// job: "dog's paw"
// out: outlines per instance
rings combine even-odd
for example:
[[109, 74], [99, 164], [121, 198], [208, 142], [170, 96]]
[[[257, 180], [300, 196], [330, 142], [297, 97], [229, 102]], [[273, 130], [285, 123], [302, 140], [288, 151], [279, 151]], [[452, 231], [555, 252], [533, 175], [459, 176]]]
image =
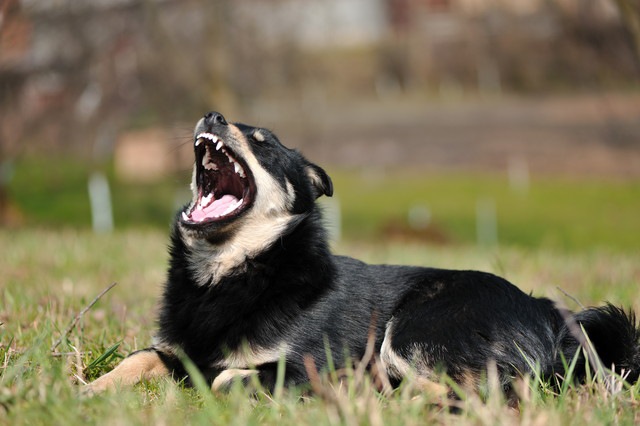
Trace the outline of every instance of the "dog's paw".
[[83, 385], [80, 389], [79, 393], [81, 397], [86, 398], [90, 398], [102, 393], [106, 390], [106, 388], [102, 388], [98, 386], [95, 386], [94, 383], [88, 383], [90, 384]]
[[106, 392], [112, 389], [115, 389], [116, 385], [113, 379], [112, 380], [112, 375], [108, 373], [89, 383], [84, 385], [80, 389], [80, 395], [84, 397], [92, 397]]

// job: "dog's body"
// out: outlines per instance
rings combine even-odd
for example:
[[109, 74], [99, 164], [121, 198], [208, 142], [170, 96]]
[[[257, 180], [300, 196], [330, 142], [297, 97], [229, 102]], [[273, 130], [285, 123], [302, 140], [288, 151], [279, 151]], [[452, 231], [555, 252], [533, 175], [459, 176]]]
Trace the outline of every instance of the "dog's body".
[[[173, 230], [170, 267], [161, 306], [158, 335], [153, 347], [130, 355], [117, 368], [89, 385], [90, 392], [161, 375], [187, 376], [180, 358], [186, 355], [215, 387], [224, 386], [235, 378], [257, 374], [264, 387], [274, 387], [279, 359], [284, 359], [286, 384], [300, 384], [308, 381], [308, 359], [312, 359], [316, 369], [323, 370], [332, 362], [337, 369], [362, 358], [371, 336], [380, 366], [394, 385], [410, 374], [429, 380], [438, 372], [445, 372], [459, 383], [475, 387], [490, 361], [495, 363], [502, 384], [507, 387], [514, 378], [531, 372], [536, 365], [545, 377], [564, 372], [563, 359], [571, 360], [580, 346], [578, 331], [582, 325], [605, 366], [626, 371], [628, 381], [636, 381], [640, 372], [640, 349], [634, 316], [610, 305], [574, 314], [557, 309], [549, 299], [531, 297], [499, 277], [481, 272], [384, 265], [368, 265], [357, 260], [331, 254], [315, 198], [333, 193], [332, 182], [323, 170], [295, 152], [284, 147], [271, 132], [240, 124], [230, 124], [218, 113], [209, 113], [195, 128], [196, 161], [193, 178], [194, 201], [178, 214]], [[584, 375], [585, 359], [580, 358], [576, 372], [578, 380]]]

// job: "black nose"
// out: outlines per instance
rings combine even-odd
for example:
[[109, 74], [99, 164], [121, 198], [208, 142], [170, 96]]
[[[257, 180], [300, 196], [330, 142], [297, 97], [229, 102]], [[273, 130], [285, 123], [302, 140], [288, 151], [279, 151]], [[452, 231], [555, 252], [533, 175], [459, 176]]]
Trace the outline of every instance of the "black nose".
[[227, 121], [225, 119], [222, 114], [221, 114], [217, 112], [213, 111], [208, 113], [204, 116], [204, 121], [206, 125], [210, 126], [219, 125], [226, 125]]

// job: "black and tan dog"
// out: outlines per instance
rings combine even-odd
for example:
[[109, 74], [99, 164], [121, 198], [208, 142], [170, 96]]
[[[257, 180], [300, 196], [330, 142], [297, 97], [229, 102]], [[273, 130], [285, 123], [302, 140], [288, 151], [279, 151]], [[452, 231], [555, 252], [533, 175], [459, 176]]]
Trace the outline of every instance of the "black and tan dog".
[[[386, 265], [372, 265], [330, 253], [316, 200], [321, 195], [332, 196], [332, 182], [323, 169], [307, 161], [301, 154], [282, 145], [269, 130], [227, 122], [220, 113], [211, 112], [198, 122], [195, 131], [195, 163], [192, 182], [193, 202], [178, 213], [173, 230], [168, 277], [162, 300], [157, 338], [152, 347], [132, 354], [110, 372], [87, 386], [90, 393], [159, 376], [185, 377], [181, 356], [186, 355], [215, 387], [228, 384], [234, 378], [256, 375], [266, 388], [274, 387], [278, 361], [284, 356], [286, 384], [297, 385], [309, 380], [303, 359], [311, 357], [318, 369], [326, 369], [328, 352], [337, 368], [363, 356], [372, 329], [379, 364], [394, 385], [410, 374], [430, 381], [441, 371], [461, 383], [472, 384], [486, 371], [488, 363], [495, 363], [503, 386], [537, 366], [545, 377], [564, 372], [563, 359], [571, 360], [580, 348], [575, 330], [585, 330], [604, 365], [625, 373], [628, 381], [636, 381], [640, 372], [640, 344], [634, 316], [610, 305], [574, 313], [561, 311], [548, 299], [531, 297], [503, 279], [488, 273]], [[576, 369], [578, 380], [586, 373], [582, 356]]]

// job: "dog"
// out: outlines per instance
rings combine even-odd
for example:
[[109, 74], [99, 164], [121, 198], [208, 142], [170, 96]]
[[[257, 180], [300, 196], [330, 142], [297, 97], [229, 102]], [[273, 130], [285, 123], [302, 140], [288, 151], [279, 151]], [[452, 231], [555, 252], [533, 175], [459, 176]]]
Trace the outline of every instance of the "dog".
[[[151, 347], [131, 354], [113, 370], [87, 385], [86, 392], [95, 393], [161, 376], [188, 377], [183, 361], [188, 358], [213, 388], [222, 389], [237, 380], [247, 381], [255, 375], [264, 388], [274, 390], [279, 362], [283, 359], [285, 385], [302, 385], [310, 381], [309, 358], [318, 372], [348, 367], [350, 362], [362, 359], [370, 343], [374, 348], [378, 371], [383, 371], [393, 387], [409, 376], [435, 383], [443, 372], [457, 383], [477, 389], [491, 363], [504, 390], [517, 378], [537, 372], [548, 380], [565, 373], [565, 364], [576, 358], [575, 380], [584, 380], [593, 358], [635, 383], [640, 373], [640, 334], [634, 313], [609, 304], [573, 313], [559, 308], [549, 299], [529, 296], [504, 279], [488, 273], [465, 270], [449, 270], [412, 266], [372, 265], [331, 253], [316, 198], [333, 195], [333, 183], [325, 171], [295, 151], [284, 146], [270, 130], [229, 122], [218, 112], [209, 112], [197, 123], [194, 133], [195, 162], [191, 185], [193, 200], [177, 213], [172, 230], [168, 275], [161, 302], [157, 335]], [[597, 356], [584, 357], [585, 348], [594, 348]]]

